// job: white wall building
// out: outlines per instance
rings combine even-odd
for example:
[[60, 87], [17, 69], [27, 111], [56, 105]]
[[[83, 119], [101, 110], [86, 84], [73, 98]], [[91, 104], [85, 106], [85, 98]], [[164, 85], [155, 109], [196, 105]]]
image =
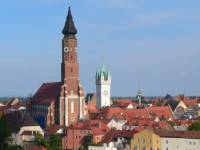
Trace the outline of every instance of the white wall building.
[[124, 120], [117, 120], [114, 119], [110, 120], [107, 124], [107, 125], [110, 129], [115, 128], [117, 130], [123, 130], [123, 126], [125, 125], [126, 121]]
[[97, 70], [96, 75], [96, 104], [97, 108], [101, 108], [106, 107], [111, 105], [111, 76], [110, 72], [108, 68], [105, 64], [102, 64], [100, 68]]
[[200, 132], [196, 131], [156, 131], [156, 135], [157, 134], [160, 136], [161, 140], [161, 146], [162, 150], [200, 150]]

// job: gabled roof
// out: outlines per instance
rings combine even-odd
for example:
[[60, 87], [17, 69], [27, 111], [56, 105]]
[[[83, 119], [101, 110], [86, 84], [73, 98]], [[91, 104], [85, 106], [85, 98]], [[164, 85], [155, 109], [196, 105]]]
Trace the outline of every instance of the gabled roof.
[[5, 114], [5, 118], [9, 124], [11, 128], [11, 132], [16, 133], [18, 132], [21, 127], [34, 126], [39, 126], [31, 117], [26, 114], [25, 114], [21, 112], [13, 112]]
[[155, 133], [161, 137], [172, 138], [177, 138], [192, 139], [200, 139], [200, 131], [176, 131], [160, 130], [154, 130]]
[[24, 118], [23, 123], [22, 127], [23, 126], [25, 127], [30, 126], [39, 126], [39, 124], [31, 117], [26, 115]]
[[[108, 107], [101, 109], [99, 115], [96, 117], [99, 119], [112, 119], [115, 115], [115, 117], [120, 116], [118, 115], [123, 115], [124, 110], [120, 108], [111, 107]], [[114, 118], [116, 119], [118, 118]]]
[[173, 98], [171, 95], [167, 94], [164, 99], [166, 100], [170, 99], [174, 99]]
[[131, 104], [133, 106], [138, 106], [138, 103], [132, 100], [121, 99], [119, 100], [113, 100], [113, 105], [111, 106], [115, 107], [126, 108]]
[[128, 121], [126, 124], [126, 126], [130, 126], [128, 127], [134, 126], [138, 128], [139, 127], [144, 127], [159, 128], [170, 128], [170, 125], [165, 121], [159, 121], [161, 120], [156, 121], [155, 119], [151, 118], [131, 118], [133, 119], [129, 120]]
[[46, 105], [50, 105], [52, 101], [56, 100], [60, 95], [61, 87], [62, 87], [62, 83], [60, 82], [54, 82], [52, 83], [46, 83], [42, 84], [42, 85], [38, 90], [31, 100], [31, 103], [34, 104]]
[[188, 106], [197, 106], [198, 104], [198, 100], [196, 99], [184, 99], [183, 102]]
[[11, 99], [7, 102], [6, 106], [9, 107], [19, 104], [20, 104], [20, 102], [18, 98], [15, 97]]
[[108, 143], [114, 140], [119, 137], [130, 138], [132, 138], [135, 133], [138, 133], [136, 131], [124, 130], [111, 130], [106, 134], [105, 135], [103, 138], [102, 143]]
[[124, 113], [124, 114], [128, 119], [135, 118], [149, 118], [150, 116], [148, 111], [144, 108], [142, 109], [136, 109], [126, 110]]
[[85, 106], [85, 108], [90, 112], [88, 113], [98, 112], [99, 111], [94, 104], [90, 103], [87, 103]]
[[76, 122], [78, 123], [72, 126], [68, 127], [67, 128], [67, 129], [78, 130], [91, 130], [94, 136], [105, 135], [109, 130], [109, 129], [105, 123], [101, 120], [89, 120], [81, 122]]
[[179, 101], [169, 100], [171, 101], [167, 101], [165, 104], [165, 106], [169, 105], [173, 111], [174, 111], [179, 103]]
[[164, 118], [174, 118], [173, 112], [171, 110], [169, 106], [155, 106], [151, 107], [148, 107], [146, 108], [151, 116], [155, 117]]
[[46, 132], [49, 134], [47, 135], [58, 134], [59, 129], [60, 130], [63, 130], [64, 132], [64, 127], [59, 125], [53, 125], [55, 126], [48, 127], [46, 130]]

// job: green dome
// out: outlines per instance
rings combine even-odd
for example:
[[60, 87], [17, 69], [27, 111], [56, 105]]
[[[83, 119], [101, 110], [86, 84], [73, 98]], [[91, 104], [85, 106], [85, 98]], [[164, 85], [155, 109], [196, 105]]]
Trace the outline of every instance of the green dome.
[[99, 80], [103, 78], [104, 80], [108, 80], [111, 76], [110, 72], [108, 68], [105, 64], [102, 64], [98, 69], [96, 73], [96, 79]]

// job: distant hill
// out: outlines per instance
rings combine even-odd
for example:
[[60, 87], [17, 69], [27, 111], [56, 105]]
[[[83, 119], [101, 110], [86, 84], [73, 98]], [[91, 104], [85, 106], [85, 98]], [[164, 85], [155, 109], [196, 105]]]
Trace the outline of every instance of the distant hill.
[[[10, 100], [10, 99], [14, 97], [0, 97], [0, 101], [3, 102]], [[21, 100], [26, 100], [28, 98], [26, 97], [16, 97], [19, 98]]]

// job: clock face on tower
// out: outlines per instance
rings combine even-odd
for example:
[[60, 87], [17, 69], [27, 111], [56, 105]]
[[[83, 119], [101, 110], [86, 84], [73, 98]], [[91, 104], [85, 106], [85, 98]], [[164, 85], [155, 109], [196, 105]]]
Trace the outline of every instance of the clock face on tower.
[[69, 48], [68, 47], [64, 47], [64, 51], [66, 54], [69, 50]]

